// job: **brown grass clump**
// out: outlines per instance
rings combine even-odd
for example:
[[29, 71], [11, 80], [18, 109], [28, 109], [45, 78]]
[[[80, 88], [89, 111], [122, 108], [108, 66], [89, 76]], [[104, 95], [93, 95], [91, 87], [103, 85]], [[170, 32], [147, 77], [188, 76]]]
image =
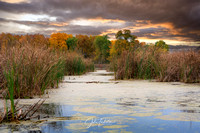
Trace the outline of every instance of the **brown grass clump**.
[[[4, 98], [7, 102], [8, 98], [10, 100], [10, 104], [5, 104], [4, 114], [2, 116], [0, 113], [0, 123], [3, 121], [24, 120], [31, 119], [33, 115], [41, 105], [43, 102], [40, 103], [38, 102], [30, 107], [31, 108], [22, 113], [20, 112], [21, 108], [16, 108], [14, 101], [14, 99], [19, 98], [31, 98], [35, 95], [43, 95], [46, 89], [54, 87], [58, 87], [58, 84], [62, 79], [65, 74], [82, 74], [88, 71], [94, 71], [94, 65], [91, 60], [85, 59], [81, 56], [74, 53], [68, 53], [68, 51], [64, 51], [59, 49], [49, 48], [49, 40], [42, 35], [38, 34], [34, 35], [18, 35], [6, 34], [2, 33], [0, 36], [0, 98]], [[8, 106], [10, 107], [8, 112]], [[30, 115], [27, 117], [28, 113]]]
[[65, 59], [65, 74], [68, 75], [77, 75], [84, 74], [86, 72], [90, 71], [94, 71], [94, 64], [91, 59], [87, 59], [83, 58], [84, 57], [74, 52], [70, 52], [66, 54]]
[[[44, 90], [50, 87], [53, 87], [58, 84], [59, 80], [61, 80], [64, 75], [64, 60], [48, 49], [44, 48], [34, 47], [31, 45], [26, 45], [24, 46], [17, 47], [17, 46], [8, 49], [2, 50], [0, 55], [1, 61], [0, 67], [1, 65], [3, 70], [3, 75], [5, 79], [5, 81], [3, 89], [9, 88], [11, 85], [14, 90], [14, 97], [17, 98], [29, 98], [33, 96], [34, 95], [40, 95], [44, 93]], [[2, 76], [2, 71], [1, 74]]]
[[131, 51], [124, 51], [120, 57], [115, 64], [116, 65], [115, 74], [116, 79], [131, 79], [129, 78], [138, 79], [158, 79], [158, 81], [165, 82], [172, 82], [179, 81], [189, 83], [195, 83], [200, 82], [200, 52], [188, 51], [183, 52], [178, 52], [170, 53], [161, 49], [151, 46], [145, 46], [147, 47], [142, 47], [135, 49]]
[[7, 92], [7, 96], [14, 98], [30, 98], [35, 95], [39, 95], [43, 94], [46, 89], [53, 87], [57, 87], [59, 82], [65, 74], [70, 75], [82, 74], [88, 71], [94, 71], [94, 64], [90, 59], [86, 59], [74, 52], [72, 53], [69, 51], [64, 51], [60, 49], [49, 48], [49, 39], [40, 34], [30, 35], [15, 35], [2, 33], [0, 36], [0, 97], [5, 97], [2, 93]]
[[179, 81], [188, 83], [199, 82], [200, 82], [200, 54], [196, 52], [192, 51], [188, 51], [186, 52], [181, 52], [169, 53], [161, 56], [160, 59], [161, 70], [160, 72], [159, 81], [169, 82], [172, 81]]
[[156, 77], [158, 72], [157, 68], [156, 63], [161, 52], [151, 47], [146, 47], [148, 48], [142, 47], [140, 48], [138, 48], [131, 51], [124, 51], [120, 57], [117, 62], [117, 66], [116, 77], [118, 79], [131, 79], [129, 78], [146, 79], [154, 78]]

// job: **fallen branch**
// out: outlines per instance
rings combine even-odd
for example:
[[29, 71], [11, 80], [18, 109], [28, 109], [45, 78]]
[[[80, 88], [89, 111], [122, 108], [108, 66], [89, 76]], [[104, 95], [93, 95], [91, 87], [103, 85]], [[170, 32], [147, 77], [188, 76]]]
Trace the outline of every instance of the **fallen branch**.
[[[16, 101], [15, 106], [16, 109], [14, 113], [14, 121], [25, 120], [29, 120], [34, 118], [38, 118], [39, 120], [40, 116], [39, 115], [35, 116], [33, 116], [38, 110], [45, 101], [45, 99], [43, 100], [40, 99], [39, 101], [30, 106], [31, 107], [27, 109], [24, 105], [20, 107], [17, 107], [17, 106], [19, 102], [19, 100]], [[7, 109], [6, 103], [4, 100], [4, 112], [2, 116], [0, 114], [0, 123], [2, 123], [4, 121], [8, 121], [8, 122], [13, 120], [12, 117], [13, 114], [12, 113], [10, 108], [8, 112]]]

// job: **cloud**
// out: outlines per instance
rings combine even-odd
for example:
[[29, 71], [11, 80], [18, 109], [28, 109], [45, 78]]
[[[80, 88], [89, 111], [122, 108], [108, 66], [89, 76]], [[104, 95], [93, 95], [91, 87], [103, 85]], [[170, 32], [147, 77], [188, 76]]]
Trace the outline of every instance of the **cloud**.
[[[177, 39], [187, 41], [189, 40], [194, 41], [200, 41], [200, 0], [172, 0], [168, 1], [158, 0], [32, 0], [19, 2], [8, 2], [4, 1], [0, 1], [0, 12], [6, 12], [12, 14], [29, 14], [44, 15], [55, 18], [55, 21], [47, 20], [39, 20], [36, 22], [29, 22], [21, 20], [14, 21], [16, 23], [20, 23], [25, 25], [28, 23], [34, 27], [37, 27], [37, 31], [39, 31], [39, 28], [44, 29], [44, 27], [54, 28], [58, 30], [70, 32], [76, 34], [95, 34], [93, 35], [108, 33], [113, 35], [113, 33], [120, 29], [126, 28], [130, 28], [134, 33], [140, 37], [144, 37], [156, 39], [157, 38]], [[8, 18], [4, 15], [3, 17], [4, 19]]]

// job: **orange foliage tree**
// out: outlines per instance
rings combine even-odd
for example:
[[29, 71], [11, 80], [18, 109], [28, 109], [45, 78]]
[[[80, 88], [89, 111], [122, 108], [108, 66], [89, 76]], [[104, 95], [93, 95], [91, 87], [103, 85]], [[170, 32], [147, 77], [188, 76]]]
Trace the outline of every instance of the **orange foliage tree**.
[[16, 45], [18, 42], [19, 44], [19, 40], [21, 36], [19, 35], [13, 35], [9, 33], [4, 33], [0, 34], [0, 46], [1, 48], [5, 47], [3, 48]]
[[72, 38], [73, 37], [72, 34], [60, 33], [54, 33], [52, 34], [51, 35], [49, 40], [50, 42], [50, 46], [56, 48], [62, 49], [63, 50], [67, 50], [67, 48], [68, 50], [66, 41], [68, 38]]
[[2, 48], [6, 48], [11, 47], [17, 45], [25, 45], [29, 44], [33, 46], [45, 46], [49, 45], [49, 40], [45, 36], [41, 34], [37, 34], [29, 35], [30, 34], [22, 35], [15, 35], [8, 33], [3, 33], [1, 34], [0, 35], [0, 45]]
[[29, 34], [21, 36], [20, 40], [19, 38], [19, 43], [22, 44], [30, 44], [34, 46], [45, 46], [49, 45], [49, 41], [48, 40], [45, 36], [41, 34], [39, 34], [27, 35]]
[[90, 36], [90, 37], [86, 35], [76, 35], [77, 41], [77, 50], [85, 56], [83, 57], [94, 57], [95, 53], [95, 48], [93, 43], [95, 38], [94, 36]]

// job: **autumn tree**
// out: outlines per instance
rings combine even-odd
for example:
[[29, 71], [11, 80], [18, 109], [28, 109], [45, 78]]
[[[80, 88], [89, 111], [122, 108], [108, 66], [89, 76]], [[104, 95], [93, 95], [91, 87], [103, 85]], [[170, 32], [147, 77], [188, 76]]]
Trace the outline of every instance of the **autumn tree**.
[[155, 45], [157, 47], [163, 49], [167, 51], [169, 51], [169, 46], [162, 40], [160, 40], [156, 42]]
[[115, 36], [116, 36], [117, 41], [116, 39], [114, 46], [113, 45], [111, 54], [112, 56], [114, 53], [118, 56], [121, 55], [122, 52], [126, 50], [128, 50], [135, 45], [138, 45], [139, 43], [139, 41], [134, 39], [138, 38], [137, 37], [133, 35], [131, 35], [131, 31], [129, 30], [124, 29], [126, 30], [121, 31], [123, 30], [118, 31]]
[[96, 37], [97, 36], [94, 36], [90, 35], [89, 38], [91, 45], [92, 46], [91, 49], [90, 57], [94, 58], [95, 56], [95, 48], [94, 41]]
[[44, 35], [40, 34], [33, 34], [19, 35], [15, 35], [8, 33], [4, 33], [0, 34], [0, 46], [1, 46], [5, 48], [6, 48], [14, 46], [20, 46], [25, 45], [40, 46], [38, 47], [48, 46], [49, 44], [49, 40]]
[[1, 34], [0, 35], [0, 47], [3, 48], [13, 46], [19, 44], [19, 40], [21, 36], [19, 35], [15, 35], [8, 33], [3, 33]]
[[67, 50], [68, 49], [66, 40], [68, 40], [68, 38], [72, 38], [73, 37], [72, 34], [60, 33], [55, 33], [51, 34], [49, 41], [50, 41], [50, 46], [55, 47], [53, 48], [58, 48], [63, 50]]
[[31, 35], [27, 34], [26, 35], [22, 35], [20, 39], [19, 38], [19, 42], [21, 45], [25, 45], [29, 44], [35, 46], [41, 46], [39, 47], [48, 46], [49, 45], [49, 41], [44, 35], [40, 34], [35, 34]]
[[94, 38], [95, 37], [91, 36], [90, 37], [86, 35], [76, 35], [77, 41], [77, 50], [84, 55], [85, 58], [92, 57], [94, 56], [95, 48], [93, 44]]
[[109, 60], [111, 61], [112, 60], [114, 55], [116, 55], [116, 51], [115, 46], [116, 40], [112, 40], [111, 43], [110, 48], [110, 52], [109, 50], [110, 54]]
[[138, 40], [135, 40], [137, 37], [133, 35], [132, 35], [130, 30], [121, 30], [117, 32], [116, 35], [115, 34], [117, 40], [112, 42], [112, 46], [110, 51], [110, 55], [109, 59], [110, 61], [114, 59], [114, 58], [118, 58], [122, 53], [124, 51], [130, 50], [134, 48], [136, 48], [140, 46], [140, 44]]
[[146, 42], [141, 42], [140, 44], [141, 46], [145, 46], [146, 44]]
[[131, 47], [132, 49], [134, 45], [133, 44], [135, 43], [131, 43], [125, 40], [119, 39], [121, 40], [116, 40], [113, 45], [110, 51], [110, 54], [111, 58], [118, 57], [122, 54], [123, 51], [126, 51], [131, 49]]
[[122, 52], [120, 51], [127, 50], [131, 47], [135, 45], [139, 46], [137, 45], [139, 45], [139, 41], [134, 39], [138, 38], [134, 35], [132, 35], [130, 30], [128, 30], [124, 29], [126, 30], [121, 31], [123, 30], [118, 31], [115, 36], [116, 36], [117, 41], [114, 43], [116, 44], [115, 49], [116, 47], [119, 51], [117, 52], [120, 53]]
[[96, 36], [95, 40], [94, 41], [95, 48], [96, 54], [95, 52], [96, 57], [95, 55], [95, 60], [99, 62], [97, 63], [103, 63], [107, 62], [107, 58], [109, 57], [109, 51], [110, 47], [109, 47], [111, 43], [108, 39], [108, 36]]

